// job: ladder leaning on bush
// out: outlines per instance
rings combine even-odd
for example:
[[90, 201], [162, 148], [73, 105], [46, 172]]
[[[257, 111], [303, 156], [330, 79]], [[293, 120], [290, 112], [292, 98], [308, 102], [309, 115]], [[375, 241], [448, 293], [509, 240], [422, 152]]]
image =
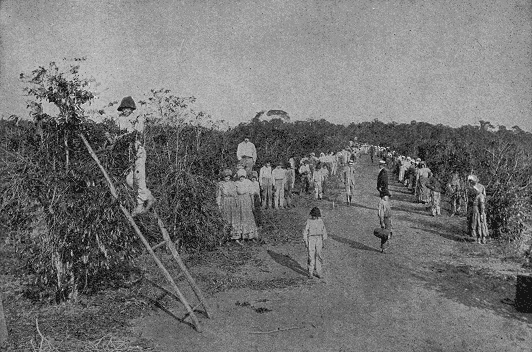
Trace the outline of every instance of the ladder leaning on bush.
[[[201, 291], [188, 271], [179, 254], [166, 229], [164, 224], [154, 209], [153, 211], [156, 217], [158, 225], [163, 237], [163, 241], [152, 247], [143, 235], [130, 213], [119, 201], [118, 203], [121, 211], [130, 223], [137, 235], [141, 240], [172, 288], [173, 292], [161, 286], [157, 285], [157, 287], [163, 290], [165, 294], [169, 294], [181, 302], [187, 311], [183, 319], [190, 317], [195, 328], [199, 332], [201, 332], [201, 326], [194, 312], [202, 306], [207, 317], [211, 318], [208, 307]], [[181, 271], [175, 281], [170, 274], [154, 251], [154, 250], [164, 245], [167, 247], [178, 264]], [[107, 172], [100, 162], [97, 156], [83, 134], [79, 134], [89, 153], [98, 165], [108, 183], [111, 193], [115, 199], [119, 200], [117, 192]], [[192, 307], [188, 302], [180, 290], [176, 283], [177, 279], [182, 276], [185, 277], [195, 294], [199, 302], [196, 306]]]

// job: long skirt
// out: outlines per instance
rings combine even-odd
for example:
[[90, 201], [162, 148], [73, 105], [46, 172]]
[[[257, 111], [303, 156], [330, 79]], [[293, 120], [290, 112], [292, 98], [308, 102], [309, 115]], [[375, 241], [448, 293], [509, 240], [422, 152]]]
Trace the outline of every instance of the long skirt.
[[235, 227], [239, 225], [239, 216], [237, 206], [237, 200], [233, 197], [222, 197], [221, 204], [221, 215], [224, 220], [226, 228], [230, 228], [232, 233], [235, 231]]
[[239, 221], [233, 237], [233, 239], [252, 239], [258, 237], [257, 228], [253, 211], [253, 205], [251, 197], [249, 194], [238, 195], [237, 201], [238, 219]]
[[428, 181], [428, 178], [424, 177], [420, 177], [419, 179], [418, 192], [418, 201], [425, 203], [426, 203], [430, 201], [430, 190], [426, 185]]
[[485, 214], [481, 214], [478, 206], [472, 206], [467, 210], [469, 211], [468, 218], [468, 231], [470, 236], [477, 239], [481, 240], [485, 240], [489, 234]]

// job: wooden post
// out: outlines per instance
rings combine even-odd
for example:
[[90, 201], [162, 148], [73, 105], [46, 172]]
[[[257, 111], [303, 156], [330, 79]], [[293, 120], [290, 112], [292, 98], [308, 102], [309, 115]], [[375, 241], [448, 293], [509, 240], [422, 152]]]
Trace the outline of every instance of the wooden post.
[[6, 321], [3, 306], [3, 296], [1, 292], [0, 293], [0, 348], [4, 347], [7, 343], [8, 339], [8, 333]]

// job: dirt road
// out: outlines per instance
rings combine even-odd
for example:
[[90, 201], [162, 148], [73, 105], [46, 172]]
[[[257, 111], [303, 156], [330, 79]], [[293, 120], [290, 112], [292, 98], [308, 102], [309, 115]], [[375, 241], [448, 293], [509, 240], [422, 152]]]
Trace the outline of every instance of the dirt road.
[[[421, 205], [413, 203], [413, 198], [401, 185], [392, 183], [392, 203], [395, 231], [388, 254], [380, 254], [379, 241], [371, 232], [378, 224], [375, 208], [378, 202], [375, 182], [378, 168], [364, 157], [359, 164], [355, 207], [341, 204], [342, 196], [318, 202], [330, 234], [325, 250], [326, 280], [309, 280], [304, 277], [305, 249], [302, 242], [261, 246], [254, 263], [244, 266], [238, 274], [256, 280], [269, 280], [281, 278], [301, 279], [300, 284], [276, 289], [261, 290], [246, 288], [217, 293], [208, 297], [215, 314], [214, 319], [202, 319], [205, 331], [201, 334], [161, 312], [135, 321], [135, 331], [139, 336], [153, 340], [160, 351], [447, 351], [532, 351], [532, 314], [518, 314], [511, 305], [501, 303], [502, 299], [513, 298], [517, 265], [489, 258], [490, 244], [479, 248], [462, 238], [463, 218], [431, 217]], [[301, 227], [312, 204], [307, 202], [304, 206], [285, 211], [284, 215]]]

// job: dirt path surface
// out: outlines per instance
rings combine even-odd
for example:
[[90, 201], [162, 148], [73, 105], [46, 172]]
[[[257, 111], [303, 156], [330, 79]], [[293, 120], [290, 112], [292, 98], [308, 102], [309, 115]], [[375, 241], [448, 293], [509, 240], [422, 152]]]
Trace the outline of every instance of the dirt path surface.
[[[491, 245], [477, 247], [463, 238], [464, 219], [445, 215], [433, 219], [421, 205], [413, 203], [413, 198], [401, 185], [391, 182], [394, 234], [388, 254], [380, 254], [379, 241], [371, 232], [378, 224], [376, 209], [378, 199], [375, 187], [378, 168], [365, 157], [357, 166], [358, 174], [354, 206], [341, 205], [342, 195], [317, 202], [331, 237], [325, 244], [325, 280], [310, 280], [305, 277], [306, 254], [302, 241], [275, 245], [264, 245], [257, 250], [254, 262], [237, 269], [240, 277], [272, 282], [291, 279], [298, 283], [277, 288], [241, 288], [208, 295], [208, 300], [214, 311], [214, 319], [201, 319], [205, 331], [200, 334], [161, 311], [135, 321], [134, 333], [151, 340], [162, 351], [532, 351], [532, 315], [517, 313], [513, 306], [502, 303], [505, 298], [514, 298], [516, 265], [490, 258]], [[300, 233], [312, 202], [281, 212], [293, 222]], [[191, 271], [198, 273], [202, 268], [195, 268]]]

